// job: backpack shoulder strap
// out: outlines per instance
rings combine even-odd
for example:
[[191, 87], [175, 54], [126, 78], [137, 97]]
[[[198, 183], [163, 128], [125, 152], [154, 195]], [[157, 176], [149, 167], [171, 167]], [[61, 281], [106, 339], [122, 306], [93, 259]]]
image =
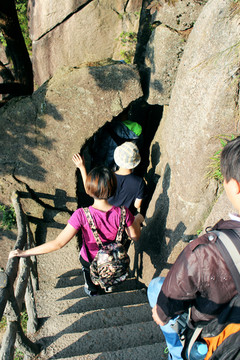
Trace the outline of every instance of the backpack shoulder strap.
[[100, 238], [95, 225], [89, 209], [90, 208], [87, 207], [83, 208], [83, 210], [85, 214], [90, 227], [93, 233], [95, 239], [99, 247], [103, 246], [102, 242]]
[[123, 233], [125, 228], [126, 220], [126, 210], [124, 206], [121, 206], [121, 217], [119, 226], [118, 231], [116, 236], [116, 240], [117, 242], [121, 242]]
[[[229, 229], [225, 229], [223, 230], [212, 230], [208, 234], [213, 233], [217, 235], [216, 245], [219, 251], [223, 257], [232, 275], [237, 290], [240, 295], [240, 238], [237, 233], [233, 230]], [[187, 355], [189, 359], [190, 353], [193, 345], [196, 340], [201, 333], [204, 327], [198, 326], [200, 327], [196, 327], [191, 337], [187, 346]]]
[[235, 285], [238, 291], [239, 294], [240, 292], [240, 238], [234, 230], [229, 229], [226, 229], [222, 230], [215, 230], [211, 231], [214, 232], [218, 237], [216, 244], [217, 247], [226, 262], [227, 265], [231, 273], [235, 283]]

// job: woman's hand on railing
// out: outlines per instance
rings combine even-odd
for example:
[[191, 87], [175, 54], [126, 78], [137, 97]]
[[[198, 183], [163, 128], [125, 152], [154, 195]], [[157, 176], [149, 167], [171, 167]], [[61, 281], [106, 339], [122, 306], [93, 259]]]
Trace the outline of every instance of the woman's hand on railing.
[[19, 249], [14, 250], [10, 251], [8, 259], [10, 259], [14, 257], [24, 257], [24, 251]]

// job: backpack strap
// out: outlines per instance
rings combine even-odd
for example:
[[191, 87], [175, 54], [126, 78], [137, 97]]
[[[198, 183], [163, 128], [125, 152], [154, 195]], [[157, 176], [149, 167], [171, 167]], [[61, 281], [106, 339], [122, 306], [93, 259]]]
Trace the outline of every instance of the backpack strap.
[[[217, 239], [215, 243], [219, 251], [223, 257], [231, 273], [237, 290], [240, 295], [240, 238], [237, 233], [233, 230], [229, 229], [225, 229], [223, 230], [212, 230], [207, 234], [213, 233], [217, 235]], [[189, 360], [191, 350], [194, 343], [204, 328], [200, 326], [196, 327], [189, 341], [187, 348], [187, 357]]]
[[86, 208], [83, 208], [83, 210], [85, 214], [90, 227], [93, 233], [95, 239], [100, 249], [103, 245], [98, 233], [92, 217], [90, 211], [88, 207], [84, 207]]
[[[84, 207], [83, 210], [85, 214], [90, 227], [93, 233], [95, 239], [100, 249], [103, 245], [102, 242], [100, 238], [97, 230], [92, 217], [90, 211], [88, 207]], [[126, 210], [124, 206], [121, 206], [121, 217], [119, 226], [118, 230], [115, 241], [121, 243], [123, 232], [125, 227], [126, 219]]]
[[121, 206], [121, 217], [119, 226], [118, 231], [116, 236], [116, 240], [117, 242], [121, 242], [122, 240], [123, 233], [125, 228], [126, 220], [126, 210], [124, 206]]
[[239, 294], [240, 294], [240, 238], [237, 233], [233, 230], [229, 229], [225, 229], [220, 231], [218, 230], [213, 230], [212, 232], [216, 234], [218, 237], [216, 244], [217, 247], [224, 259], [232, 275], [236, 287]]

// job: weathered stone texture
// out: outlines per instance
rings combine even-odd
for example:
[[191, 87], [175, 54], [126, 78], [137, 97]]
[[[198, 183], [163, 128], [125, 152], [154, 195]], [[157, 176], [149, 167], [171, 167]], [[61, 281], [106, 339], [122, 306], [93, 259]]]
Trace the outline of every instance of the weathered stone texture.
[[[121, 42], [120, 35], [123, 31], [130, 32], [137, 32], [141, 5], [140, 1], [131, 1], [129, 2], [116, 0], [112, 1], [105, 0], [101, 1], [94, 0], [89, 2], [83, 1], [76, 1], [72, 4], [70, 1], [61, 12], [62, 4], [59, 9], [55, 4], [57, 10], [55, 16], [49, 16], [53, 24], [49, 25], [46, 19], [47, 14], [41, 14], [41, 4], [33, 8], [30, 14], [34, 28], [32, 25], [33, 53], [33, 65], [35, 82], [40, 85], [55, 73], [56, 70], [65, 66], [76, 66], [87, 61], [96, 61], [108, 58], [121, 59], [120, 52], [124, 45]], [[47, 13], [51, 15], [53, 5], [49, 3], [44, 5]], [[40, 31], [35, 23], [35, 16], [41, 23], [42, 15], [44, 20]], [[126, 13], [126, 4], [130, 12]], [[80, 7], [83, 2], [85, 6]], [[46, 30], [51, 27], [51, 31]], [[67, 11], [69, 16], [66, 17]]]
[[[11, 101], [4, 108], [0, 109], [0, 119], [3, 132], [0, 140], [2, 151], [1, 155], [2, 169], [1, 191], [4, 197], [8, 197], [11, 189], [11, 184], [17, 185], [12, 176], [30, 187], [42, 201], [54, 207], [72, 209], [76, 209], [75, 188], [75, 167], [71, 159], [73, 154], [79, 151], [85, 140], [91, 137], [106, 121], [110, 121], [127, 107], [129, 103], [142, 95], [138, 73], [134, 66], [119, 64], [100, 67], [82, 67], [78, 69], [67, 68], [59, 73], [31, 96]], [[33, 203], [29, 203], [29, 212], [36, 212], [30, 208]]]
[[162, 138], [168, 138], [167, 145], [165, 142], [165, 147], [174, 180], [178, 188], [178, 196], [187, 202], [198, 202], [207, 185], [206, 177], [204, 175], [211, 156], [220, 144], [215, 136], [223, 134], [231, 134], [235, 130], [238, 98], [238, 77], [237, 72], [239, 61], [239, 53], [234, 49], [238, 42], [240, 30], [236, 19], [229, 20], [229, 5], [224, 1], [210, 1], [203, 10], [196, 23], [187, 43], [178, 71], [175, 85], [172, 92], [167, 119], [167, 126], [162, 129]]
[[[178, 0], [173, 7], [166, 4], [153, 16], [152, 21], [157, 27], [153, 29], [146, 53], [146, 64], [151, 73], [150, 78], [148, 103], [164, 105], [165, 112], [151, 145], [151, 165], [146, 176], [155, 188], [146, 216], [146, 226], [139, 242], [131, 255], [135, 260], [133, 265], [147, 285], [153, 275], [166, 274], [176, 257], [186, 244], [179, 240], [195, 237], [198, 230], [217, 221], [219, 217], [227, 217], [229, 207], [223, 194], [217, 201], [218, 191], [216, 181], [207, 181], [206, 174], [210, 160], [214, 153], [221, 148], [217, 135], [239, 133], [239, 17], [234, 11], [230, 0], [209, 0], [205, 6], [194, 0], [184, 1]], [[91, 62], [110, 57], [118, 60], [121, 48], [117, 39], [122, 31], [137, 32], [139, 23], [139, 11], [142, 1], [74, 1], [57, 6], [54, 22], [50, 24], [45, 17], [53, 12], [53, 3], [44, 1], [45, 10], [44, 21], [39, 16], [39, 28], [34, 28], [33, 59], [36, 82], [41, 83], [54, 75], [30, 97], [12, 100], [0, 110], [2, 135], [0, 139], [2, 172], [0, 189], [3, 200], [9, 199], [11, 188], [17, 186], [29, 197], [29, 186], [42, 201], [57, 208], [75, 209], [76, 205], [75, 192], [75, 168], [71, 160], [72, 154], [80, 149], [83, 144], [97, 129], [127, 108], [131, 101], [142, 97], [141, 81], [135, 67], [113, 62], [109, 65], [100, 61], [97, 66], [79, 66], [83, 62]], [[26, 208], [32, 216], [49, 221], [48, 216], [56, 218], [59, 213], [46, 214], [40, 205], [34, 206], [34, 200], [24, 199]], [[38, 0], [34, 10], [38, 15], [42, 5]]]
[[146, 50], [146, 64], [150, 70], [150, 78], [148, 102], [152, 104], [166, 105], [169, 104], [172, 89], [174, 85], [178, 68], [189, 34], [203, 7], [203, 5], [193, 0], [192, 1], [182, 0], [174, 3], [174, 5], [165, 3], [160, 7], [159, 11], [155, 12], [152, 19], [152, 24], [162, 24], [153, 28], [152, 34]]
[[153, 21], [158, 21], [167, 26], [171, 28], [179, 31], [183, 31], [192, 27], [196, 21], [199, 15], [202, 10], [203, 6], [208, 1], [200, 1], [198, 2], [194, 0], [177, 0], [173, 4], [166, 2], [162, 2], [163, 4], [158, 11], [154, 13]]
[[[142, 262], [146, 264], [151, 258], [152, 270], [155, 276], [167, 270], [165, 262], [167, 258], [169, 267], [179, 253], [181, 246], [179, 240], [192, 238], [206, 225], [213, 225], [220, 217], [227, 218], [230, 207], [229, 202], [220, 197], [221, 204], [213, 206], [217, 199], [217, 184], [213, 181], [209, 181], [206, 176], [211, 156], [222, 147], [217, 135], [238, 133], [238, 111], [239, 95], [238, 91], [239, 81], [238, 73], [239, 55], [237, 49], [240, 29], [238, 25], [237, 16], [230, 16], [229, 4], [222, 0], [213, 0], [206, 5], [200, 15], [188, 39], [179, 67], [169, 106], [162, 120], [152, 144], [152, 150], [161, 157], [158, 164], [153, 164], [148, 170], [160, 176], [147, 212], [146, 221], [147, 225], [144, 229], [139, 248], [140, 253], [144, 252]], [[151, 280], [147, 270], [143, 276], [147, 284]]]
[[36, 40], [43, 36], [64, 21], [68, 17], [72, 15], [82, 7], [87, 4], [90, 0], [69, 0], [65, 1], [53, 0], [50, 1], [46, 0], [30, 0], [28, 5], [29, 17], [30, 36], [32, 40]]
[[168, 104], [171, 96], [172, 88], [174, 84], [179, 63], [184, 50], [185, 41], [181, 34], [175, 31], [171, 30], [167, 27], [163, 25], [160, 25], [153, 31], [147, 49], [147, 53], [146, 64], [151, 70], [149, 89], [148, 103], [163, 105]]

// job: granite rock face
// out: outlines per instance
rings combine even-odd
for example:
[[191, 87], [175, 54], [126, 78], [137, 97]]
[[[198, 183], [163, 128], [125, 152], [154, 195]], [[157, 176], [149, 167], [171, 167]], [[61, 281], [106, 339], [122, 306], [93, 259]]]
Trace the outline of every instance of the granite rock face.
[[[151, 188], [146, 216], [146, 222], [141, 239], [131, 254], [133, 268], [147, 285], [153, 275], [166, 274], [176, 257], [186, 244], [179, 240], [192, 238], [207, 225], [217, 221], [222, 209], [222, 217], [227, 217], [230, 206], [223, 194], [218, 200], [220, 192], [216, 181], [207, 179], [206, 175], [211, 158], [221, 147], [219, 136], [237, 134], [239, 129], [239, 16], [231, 0], [175, 1], [175, 7], [165, 3], [152, 17], [146, 9], [149, 1], [76, 1], [63, 3], [43, 1], [33, 1], [30, 13], [36, 15], [36, 23], [32, 17], [31, 30], [33, 41], [33, 61], [36, 82], [40, 84], [46, 81], [32, 96], [12, 100], [0, 110], [0, 119], [2, 131], [1, 144], [1, 177], [0, 190], [3, 203], [8, 203], [12, 187], [18, 187], [24, 195], [24, 206], [31, 216], [44, 220], [58, 216], [59, 211], [70, 211], [76, 209], [75, 186], [75, 169], [71, 159], [73, 153], [78, 152], [85, 142], [104, 124], [125, 111], [131, 102], [144, 99], [143, 107], [136, 105], [136, 120], [147, 114], [142, 133], [149, 141], [144, 161], [148, 163], [148, 153], [150, 149], [150, 165], [144, 176]], [[141, 50], [135, 58], [136, 66], [120, 63], [124, 48], [123, 36], [131, 36]], [[46, 210], [46, 204], [55, 209], [55, 214], [49, 215]], [[144, 31], [151, 26], [151, 36], [144, 38]], [[141, 76], [141, 66], [146, 68], [147, 80]], [[159, 115], [158, 122], [153, 120], [153, 111]], [[150, 129], [155, 135], [152, 141], [149, 135]], [[109, 57], [116, 60], [102, 61]], [[33, 195], [42, 201], [36, 202]]]
[[[208, 179], [206, 175], [213, 155], [222, 148], [218, 136], [225, 135], [231, 137], [231, 134], [237, 134], [239, 130], [238, 110], [239, 98], [239, 83], [238, 68], [239, 60], [238, 43], [239, 35], [238, 16], [233, 12], [229, 2], [221, 0], [212, 0], [203, 8], [189, 37], [177, 72], [176, 81], [172, 91], [169, 106], [165, 107], [164, 115], [152, 144], [152, 165], [149, 169], [149, 173], [156, 178], [156, 188], [148, 208], [146, 220], [147, 225], [143, 232], [139, 251], [146, 253], [143, 262], [146, 266], [150, 258], [153, 266], [149, 273], [160, 274], [165, 268], [164, 262], [168, 259], [169, 264], [173, 263], [179, 252], [185, 245], [178, 240], [194, 238], [199, 230], [204, 230], [205, 225], [213, 225], [219, 218], [219, 207], [216, 202], [219, 190], [215, 181]], [[231, 208], [229, 201], [224, 197], [225, 201], [220, 197], [221, 205], [221, 217], [228, 218], [228, 213]]]
[[54, 74], [56, 70], [65, 66], [77, 66], [88, 61], [93, 62], [109, 58], [119, 60], [124, 58], [120, 51], [126, 51], [125, 48], [126, 43], [124, 33], [130, 33], [134, 35], [135, 41], [138, 28], [141, 6], [141, 0], [124, 1], [122, 0], [107, 1], [109, 0], [97, 1], [72, 0], [62, 2], [36, 1], [32, 2], [29, 13], [30, 19], [30, 32], [33, 43], [33, 64], [35, 83], [40, 85]]
[[[1, 142], [1, 161], [3, 165], [1, 171], [1, 192], [3, 197], [9, 199], [11, 187], [18, 186], [17, 181], [28, 186], [36, 195], [43, 202], [54, 207], [71, 210], [76, 209], [75, 187], [75, 167], [71, 159], [73, 154], [79, 151], [85, 142], [102, 126], [120, 113], [128, 106], [130, 102], [142, 96], [142, 92], [138, 73], [134, 66], [120, 64], [101, 66], [83, 66], [77, 69], [67, 68], [55, 74], [53, 78], [40, 87], [32, 96], [13, 100], [0, 110], [0, 118], [2, 131]], [[31, 209], [35, 202], [30, 201], [27, 206], [28, 213], [34, 212], [36, 216], [36, 209]], [[22, 191], [28, 192], [26, 188]]]
[[186, 0], [182, 0], [174, 2], [174, 5], [166, 2], [162, 2], [162, 6], [153, 14], [152, 21], [152, 34], [149, 40], [146, 51], [146, 65], [150, 70], [150, 77], [148, 103], [152, 104], [168, 105], [171, 97], [171, 93], [175, 82], [178, 67], [185, 48], [188, 37], [198, 17], [201, 12], [206, 1], [199, 2]]

